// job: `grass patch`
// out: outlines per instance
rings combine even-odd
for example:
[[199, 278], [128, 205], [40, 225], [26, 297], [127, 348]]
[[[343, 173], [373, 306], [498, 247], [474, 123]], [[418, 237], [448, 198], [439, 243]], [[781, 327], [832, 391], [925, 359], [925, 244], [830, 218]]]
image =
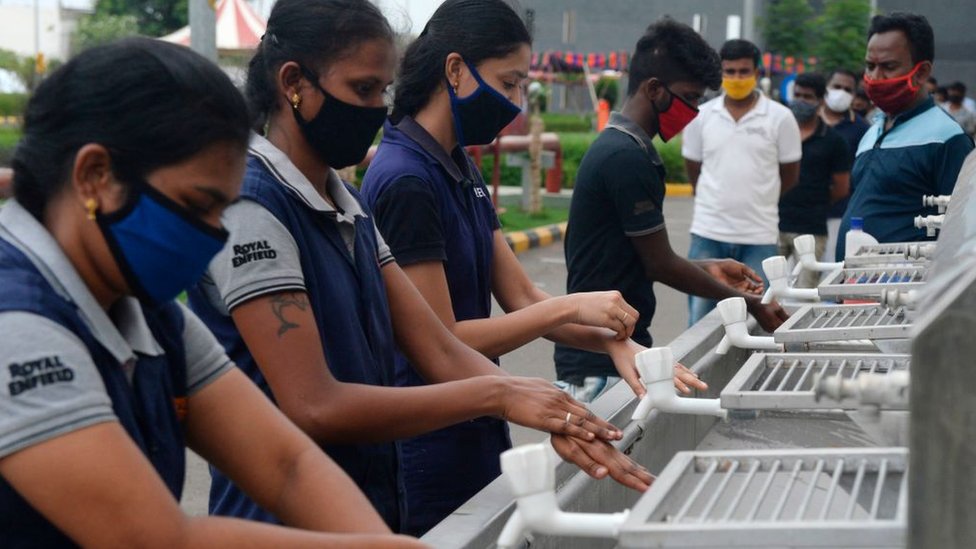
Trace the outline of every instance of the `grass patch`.
[[16, 127], [12, 127], [0, 126], [0, 148], [13, 148], [19, 141], [21, 137], [21, 130]]
[[569, 210], [561, 208], [543, 208], [539, 213], [533, 214], [523, 211], [517, 207], [509, 207], [504, 212], [499, 215], [501, 225], [503, 232], [517, 231], [535, 228], [560, 223], [568, 220]]

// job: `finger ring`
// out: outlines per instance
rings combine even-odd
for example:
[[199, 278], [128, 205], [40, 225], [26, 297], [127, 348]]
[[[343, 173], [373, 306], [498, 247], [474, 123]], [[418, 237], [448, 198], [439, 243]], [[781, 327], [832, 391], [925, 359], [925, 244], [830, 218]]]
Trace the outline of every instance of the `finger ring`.
[[629, 313], [625, 312], [623, 318], [621, 319], [624, 324], [629, 317]]
[[569, 424], [571, 420], [572, 414], [571, 412], [567, 412], [566, 417], [564, 421], [567, 424]]

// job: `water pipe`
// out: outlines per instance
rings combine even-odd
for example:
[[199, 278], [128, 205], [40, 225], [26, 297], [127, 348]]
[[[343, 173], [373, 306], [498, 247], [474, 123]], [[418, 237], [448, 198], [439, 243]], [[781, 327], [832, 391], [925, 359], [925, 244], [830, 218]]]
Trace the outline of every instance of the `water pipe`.
[[711, 415], [726, 419], [728, 412], [720, 407], [720, 399], [688, 398], [678, 396], [673, 385], [674, 367], [675, 363], [671, 349], [667, 347], [657, 347], [644, 350], [635, 356], [636, 364], [642, 382], [646, 388], [646, 393], [633, 412], [631, 419], [644, 422], [653, 408], [664, 412], [682, 414]]
[[746, 322], [748, 317], [747, 306], [744, 298], [735, 297], [720, 301], [717, 306], [725, 327], [726, 334], [716, 348], [716, 353], [725, 355], [732, 346], [737, 348], [775, 350], [782, 351], [783, 347], [775, 342], [774, 338], [769, 336], [754, 336], [749, 334]]

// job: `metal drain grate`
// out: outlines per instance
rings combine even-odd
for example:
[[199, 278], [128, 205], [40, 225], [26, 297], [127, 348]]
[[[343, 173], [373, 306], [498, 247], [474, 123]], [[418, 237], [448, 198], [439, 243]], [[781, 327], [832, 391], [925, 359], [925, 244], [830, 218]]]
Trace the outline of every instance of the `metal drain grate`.
[[776, 343], [799, 343], [823, 341], [840, 341], [874, 339], [900, 339], [908, 337], [912, 322], [904, 307], [892, 309], [876, 304], [864, 305], [808, 305], [799, 309], [782, 325], [773, 333]]
[[822, 378], [832, 376], [854, 379], [863, 374], [884, 374], [909, 368], [910, 355], [874, 355], [781, 353], [752, 355], [721, 392], [721, 406], [726, 409], [855, 409], [859, 408], [858, 400], [852, 399], [839, 402], [829, 399], [816, 400], [815, 391], [818, 381]]
[[897, 289], [905, 292], [923, 287], [928, 267], [922, 266], [892, 266], [869, 268], [849, 268], [839, 269], [831, 273], [817, 288], [819, 295], [823, 298], [832, 298], [880, 296], [883, 290]]
[[911, 257], [910, 247], [918, 250], [919, 246], [926, 246], [926, 243], [890, 243], [870, 246], [862, 246], [854, 256], [847, 257], [844, 261], [845, 267], [852, 268], [893, 264], [925, 264], [931, 260], [927, 257]]
[[670, 462], [646, 494], [638, 501], [621, 530], [620, 546], [625, 548], [656, 547], [904, 547], [906, 535], [908, 454], [905, 448], [876, 448], [872, 449], [825, 449], [680, 452]]

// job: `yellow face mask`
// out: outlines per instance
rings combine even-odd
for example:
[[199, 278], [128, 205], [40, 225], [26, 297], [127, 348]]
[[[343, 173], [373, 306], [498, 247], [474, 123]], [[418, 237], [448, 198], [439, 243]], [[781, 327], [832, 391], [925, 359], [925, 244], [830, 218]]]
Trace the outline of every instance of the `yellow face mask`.
[[756, 86], [757, 80], [755, 76], [751, 76], [747, 78], [739, 78], [735, 79], [723, 78], [722, 82], [722, 86], [727, 95], [734, 100], [740, 100], [748, 97]]

